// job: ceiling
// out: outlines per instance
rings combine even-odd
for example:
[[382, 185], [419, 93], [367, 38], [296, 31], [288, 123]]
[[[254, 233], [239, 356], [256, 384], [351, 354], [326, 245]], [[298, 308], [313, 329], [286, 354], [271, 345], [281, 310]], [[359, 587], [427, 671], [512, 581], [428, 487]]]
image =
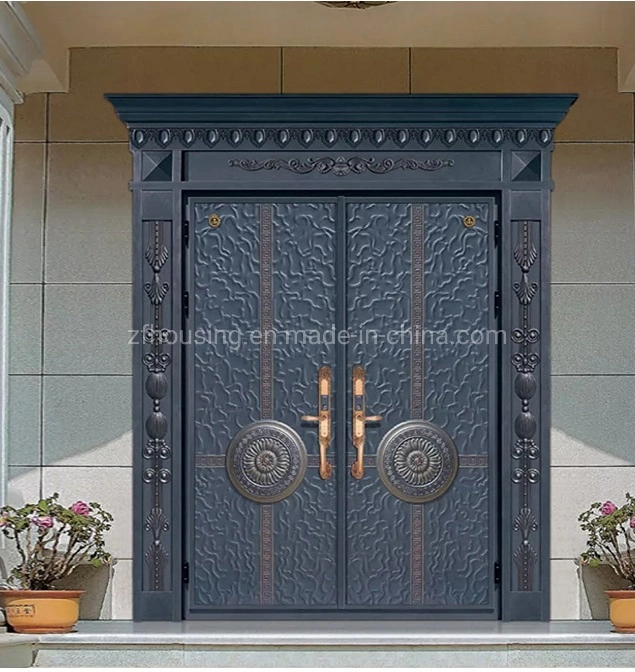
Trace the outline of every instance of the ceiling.
[[231, 46], [483, 47], [608, 46], [620, 49], [623, 88], [629, 78], [635, 58], [635, 49], [630, 38], [635, 32], [635, 2], [445, 2], [401, 1], [364, 10], [327, 8], [318, 3], [307, 1], [243, 2], [23, 2], [23, 7], [45, 46], [46, 59], [54, 70], [66, 62], [67, 49], [75, 47], [115, 46]]

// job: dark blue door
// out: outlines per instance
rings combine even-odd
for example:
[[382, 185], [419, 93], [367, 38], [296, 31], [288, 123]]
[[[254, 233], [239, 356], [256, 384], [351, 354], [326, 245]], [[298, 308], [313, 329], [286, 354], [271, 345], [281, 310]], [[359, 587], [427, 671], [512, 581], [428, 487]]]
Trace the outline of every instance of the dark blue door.
[[496, 270], [492, 199], [366, 199], [340, 196], [332, 198], [222, 200], [196, 196], [186, 203], [191, 232], [186, 254], [191, 309], [187, 321], [187, 465], [186, 558], [191, 565], [185, 612], [194, 618], [216, 612], [390, 612], [498, 616], [493, 572], [496, 558], [497, 340], [495, 308]]

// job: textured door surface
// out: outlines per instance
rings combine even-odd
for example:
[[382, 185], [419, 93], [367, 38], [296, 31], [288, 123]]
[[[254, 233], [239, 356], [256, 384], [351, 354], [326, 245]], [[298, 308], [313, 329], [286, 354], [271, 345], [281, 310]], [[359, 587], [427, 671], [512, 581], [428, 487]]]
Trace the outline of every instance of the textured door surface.
[[347, 473], [347, 605], [359, 608], [411, 607], [460, 610], [493, 609], [493, 552], [495, 530], [491, 519], [494, 503], [492, 468], [496, 451], [495, 392], [491, 387], [496, 346], [488, 343], [487, 332], [495, 326], [493, 313], [494, 283], [492, 272], [493, 237], [490, 202], [356, 202], [352, 199], [346, 206], [348, 244], [347, 311], [352, 338], [347, 360], [365, 369], [366, 413], [382, 415], [381, 421], [367, 424], [364, 475], [358, 479]]
[[322, 480], [318, 473], [316, 428], [300, 421], [303, 414], [316, 414], [318, 402], [317, 374], [319, 366], [334, 366], [334, 347], [322, 339], [301, 337], [335, 322], [335, 203], [222, 203], [196, 199], [190, 201], [192, 313], [190, 327], [201, 342], [190, 347], [192, 445], [194, 456], [190, 522], [191, 560], [190, 610], [287, 607], [306, 608], [336, 606], [336, 489], [334, 479]]
[[[190, 243], [186, 253], [190, 293], [187, 406], [188, 490], [186, 530], [190, 580], [187, 592], [187, 614], [194, 616], [219, 611], [362, 612], [498, 616], [495, 586], [498, 428], [497, 413], [496, 257], [492, 198], [395, 199], [384, 201], [342, 196], [325, 200], [217, 201], [197, 196], [189, 199]], [[317, 424], [302, 421], [302, 416], [318, 414], [318, 408], [331, 408], [329, 458], [333, 468], [329, 478], [321, 478]], [[329, 366], [332, 384], [329, 398], [318, 397], [318, 369]], [[364, 458], [356, 466], [362, 427]]]

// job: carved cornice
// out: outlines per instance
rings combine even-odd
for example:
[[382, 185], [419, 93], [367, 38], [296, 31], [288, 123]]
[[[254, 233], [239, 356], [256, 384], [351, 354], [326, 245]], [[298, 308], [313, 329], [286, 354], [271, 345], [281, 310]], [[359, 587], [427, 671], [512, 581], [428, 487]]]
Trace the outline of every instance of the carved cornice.
[[317, 127], [332, 125], [339, 127], [360, 125], [383, 128], [395, 126], [407, 128], [416, 127], [477, 128], [481, 126], [507, 128], [544, 127], [553, 129], [563, 118], [577, 96], [568, 94], [452, 95], [405, 94], [397, 95], [287, 95], [234, 95], [112, 94], [105, 97], [111, 102], [122, 121], [132, 127], [153, 127], [208, 128], [219, 127], [298, 126]]
[[462, 149], [496, 150], [508, 145], [514, 148], [540, 149], [550, 147], [553, 141], [553, 129], [545, 127], [499, 128], [479, 127], [355, 127], [349, 128], [335, 127], [246, 127], [146, 128], [137, 127], [129, 129], [130, 145], [136, 149], [188, 149], [243, 150], [247, 151], [260, 150], [274, 151], [284, 149], [301, 150], [346, 150], [351, 149], [371, 151], [379, 149], [395, 151], [401, 150], [418, 151], [429, 149], [438, 150]]

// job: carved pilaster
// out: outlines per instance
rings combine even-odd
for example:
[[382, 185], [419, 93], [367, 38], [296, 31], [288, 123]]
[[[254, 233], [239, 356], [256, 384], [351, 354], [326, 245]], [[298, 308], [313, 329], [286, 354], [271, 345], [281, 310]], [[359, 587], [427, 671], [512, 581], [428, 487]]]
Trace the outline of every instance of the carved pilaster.
[[539, 247], [536, 243], [539, 237], [540, 222], [527, 220], [512, 221], [513, 258], [515, 263], [512, 271], [513, 309], [514, 320], [511, 333], [514, 400], [512, 404], [514, 422], [513, 427], [512, 466], [511, 479], [513, 483], [513, 558], [517, 573], [514, 589], [518, 591], [536, 591], [536, 572], [540, 554], [539, 523], [537, 518], [540, 475], [539, 463], [540, 449], [536, 439], [540, 418], [540, 363], [539, 344], [541, 337], [539, 321], [540, 288], [539, 283]]
[[143, 556], [146, 567], [144, 574], [144, 591], [163, 591], [169, 589], [170, 544], [168, 535], [170, 531], [169, 492], [165, 491], [172, 479], [171, 463], [172, 455], [170, 418], [163, 407], [170, 388], [171, 379], [169, 369], [172, 363], [169, 323], [165, 315], [170, 289], [170, 253], [164, 239], [169, 236], [171, 221], [144, 221], [143, 231], [145, 248], [144, 256], [146, 264], [144, 276], [143, 336], [143, 354], [142, 361], [145, 369], [144, 434], [142, 479], [144, 492], [142, 517], [144, 533]]

